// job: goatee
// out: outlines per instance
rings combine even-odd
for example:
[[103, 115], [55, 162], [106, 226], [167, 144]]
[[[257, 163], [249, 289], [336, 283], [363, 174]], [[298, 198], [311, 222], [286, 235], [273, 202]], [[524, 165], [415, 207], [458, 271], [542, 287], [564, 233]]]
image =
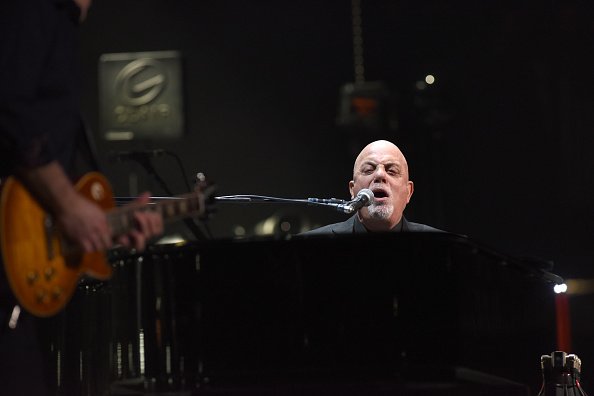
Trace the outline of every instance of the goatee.
[[393, 213], [394, 208], [393, 205], [383, 205], [373, 204], [368, 207], [368, 212], [371, 218], [382, 219], [389, 219]]

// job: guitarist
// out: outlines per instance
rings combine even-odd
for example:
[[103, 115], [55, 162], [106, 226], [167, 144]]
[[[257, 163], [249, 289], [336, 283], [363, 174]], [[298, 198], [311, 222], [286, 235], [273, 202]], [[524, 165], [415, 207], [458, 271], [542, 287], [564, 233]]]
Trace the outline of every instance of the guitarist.
[[[114, 242], [103, 211], [76, 191], [71, 180], [90, 169], [95, 168], [91, 145], [82, 124], [78, 103], [77, 59], [76, 46], [78, 24], [85, 16], [92, 0], [1, 0], [0, 5], [0, 177], [16, 176], [47, 212], [53, 215], [63, 236], [85, 252], [104, 250], [116, 243], [142, 250], [148, 239], [162, 233], [162, 218], [154, 212], [136, 212], [135, 217], [137, 228]], [[37, 319], [23, 311], [19, 313], [2, 270], [0, 274], [0, 394], [48, 395], [48, 390], [42, 354], [37, 339]], [[137, 199], [137, 203], [146, 204], [149, 198], [147, 192]], [[87, 169], [80, 167], [85, 158]]]

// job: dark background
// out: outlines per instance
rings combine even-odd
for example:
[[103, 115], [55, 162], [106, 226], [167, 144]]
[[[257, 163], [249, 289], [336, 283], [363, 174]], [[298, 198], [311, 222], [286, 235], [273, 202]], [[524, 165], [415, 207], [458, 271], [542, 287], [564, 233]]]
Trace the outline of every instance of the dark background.
[[[469, 236], [507, 254], [554, 260], [556, 272], [565, 277], [592, 277], [594, 216], [591, 206], [594, 184], [592, 160], [594, 121], [594, 13], [589, 1], [454, 1], [362, 0], [365, 80], [383, 81], [391, 93], [390, 126], [381, 130], [361, 128], [355, 132], [336, 125], [340, 86], [354, 80], [351, 10], [350, 0], [253, 1], [149, 0], [97, 0], [82, 30], [83, 110], [95, 135], [107, 176], [113, 181], [116, 195], [129, 196], [129, 173], [137, 175], [141, 189], [150, 189], [155, 196], [165, 194], [137, 163], [109, 161], [108, 153], [119, 150], [165, 148], [179, 154], [190, 177], [198, 171], [206, 172], [218, 185], [217, 195], [258, 194], [297, 198], [314, 197], [347, 197], [354, 156], [365, 144], [380, 137], [396, 142], [406, 154], [416, 189], [406, 215], [411, 220]], [[176, 141], [103, 142], [98, 123], [97, 61], [102, 53], [149, 51], [178, 50], [183, 54], [187, 112], [185, 137]], [[317, 208], [297, 208], [274, 205], [221, 205], [209, 226], [216, 238], [232, 237], [238, 224], [251, 236], [257, 223], [274, 214], [292, 219], [294, 231], [343, 219], [341, 215]], [[587, 321], [591, 314], [590, 303], [582, 301], [573, 308], [575, 352], [583, 355], [586, 366], [594, 364]], [[170, 158], [155, 158], [154, 164], [176, 194], [185, 192], [182, 174]], [[428, 74], [436, 76], [436, 83], [420, 91], [415, 85]]]

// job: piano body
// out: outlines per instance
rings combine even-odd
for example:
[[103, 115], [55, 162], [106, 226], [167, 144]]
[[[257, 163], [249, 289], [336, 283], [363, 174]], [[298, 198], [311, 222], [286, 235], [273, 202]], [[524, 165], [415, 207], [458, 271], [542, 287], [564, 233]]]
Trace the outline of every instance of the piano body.
[[555, 321], [552, 285], [559, 277], [458, 236], [449, 234], [410, 233], [281, 240], [220, 240], [171, 246], [156, 246], [140, 256], [113, 255], [115, 275], [108, 283], [83, 283], [67, 309], [49, 322], [48, 345], [55, 372], [57, 394], [291, 395], [296, 394], [393, 395], [430, 395], [457, 394], [529, 395], [540, 383], [539, 357], [555, 349]]

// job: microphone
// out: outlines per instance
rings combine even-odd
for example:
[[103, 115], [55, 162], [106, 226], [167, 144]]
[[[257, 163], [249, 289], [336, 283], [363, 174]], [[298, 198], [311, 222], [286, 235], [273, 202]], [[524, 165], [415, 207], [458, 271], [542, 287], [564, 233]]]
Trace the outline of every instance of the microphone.
[[158, 157], [163, 155], [167, 152], [163, 149], [155, 149], [151, 150], [147, 150], [127, 151], [121, 151], [111, 155], [111, 159], [116, 159], [119, 161], [134, 160], [138, 161], [145, 160], [149, 158]]
[[309, 198], [306, 200], [310, 203], [319, 204], [345, 204], [348, 202], [346, 201], [341, 199], [333, 198], [328, 199], [318, 198]]
[[363, 189], [358, 192], [356, 198], [344, 204], [337, 206], [337, 210], [341, 211], [345, 213], [350, 214], [364, 207], [368, 206], [372, 204], [374, 200], [374, 196], [373, 192], [369, 189]]

